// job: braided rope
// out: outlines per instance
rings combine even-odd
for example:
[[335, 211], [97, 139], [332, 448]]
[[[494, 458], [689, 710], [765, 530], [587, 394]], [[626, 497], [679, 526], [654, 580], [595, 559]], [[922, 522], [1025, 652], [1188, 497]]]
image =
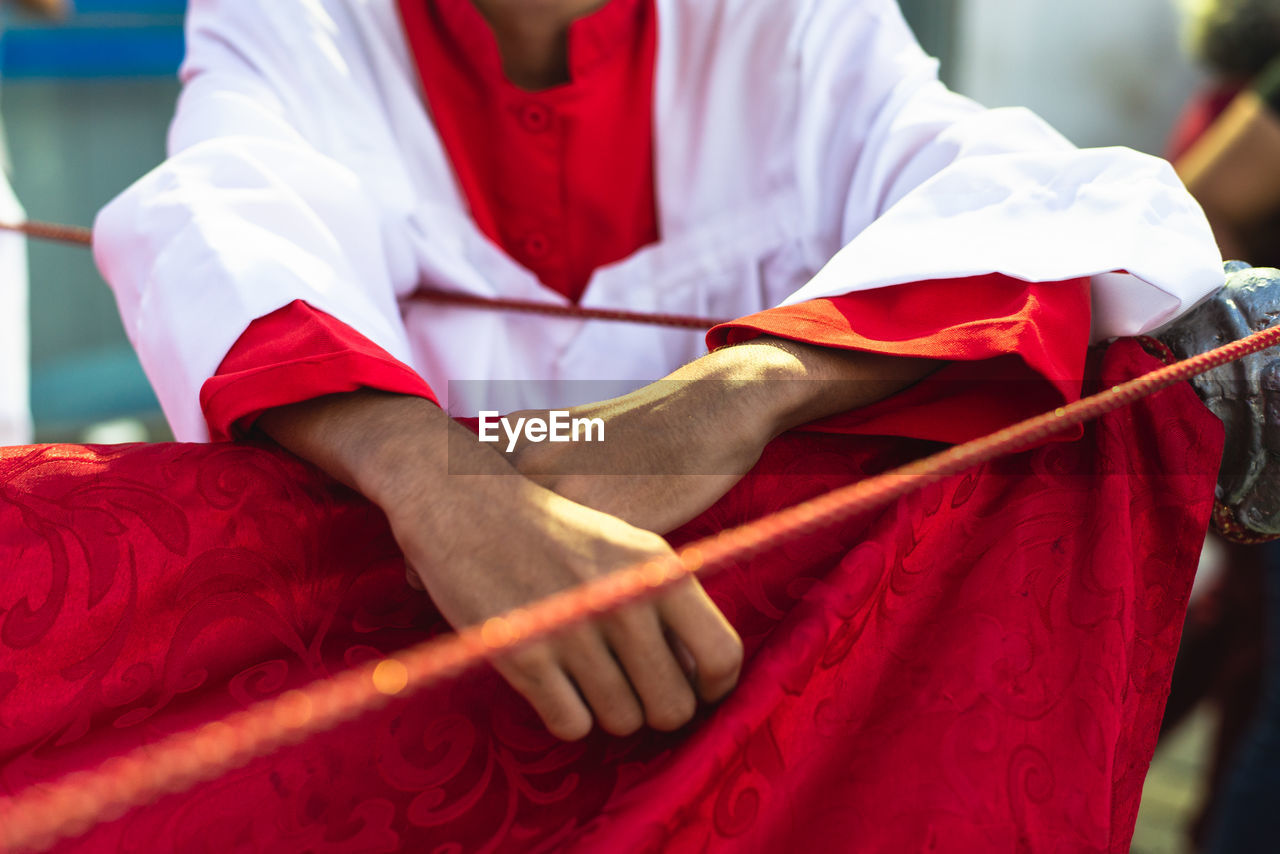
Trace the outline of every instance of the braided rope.
[[21, 233], [37, 239], [87, 246], [92, 246], [92, 232], [89, 228], [33, 221], [28, 221], [23, 223], [8, 223], [0, 222], [0, 230]]
[[[458, 307], [508, 311], [578, 319], [611, 321], [699, 330], [703, 331], [727, 321], [690, 315], [642, 312], [619, 309], [593, 308], [510, 298], [497, 298], [451, 292], [422, 286], [410, 296], [413, 299]], [[0, 222], [0, 230], [17, 232], [38, 239], [88, 246], [92, 245], [92, 232], [88, 228], [33, 221], [17, 224]]]
[[434, 639], [389, 657], [291, 691], [193, 731], [179, 733], [109, 761], [93, 771], [78, 772], [54, 783], [34, 786], [12, 798], [0, 799], [0, 848], [6, 851], [41, 850], [166, 794], [178, 793], [282, 747], [299, 741], [510, 650], [658, 592], [688, 576], [709, 574], [794, 538], [833, 526], [941, 479], [1020, 450], [1211, 369], [1280, 343], [1279, 325], [983, 437], [872, 478], [842, 488], [685, 547], [675, 556], [630, 567], [448, 636]]
[[618, 309], [605, 309], [584, 307], [575, 305], [560, 305], [536, 301], [510, 298], [495, 298], [464, 294], [423, 287], [414, 292], [411, 298], [437, 303], [462, 307], [519, 312], [550, 316], [632, 323], [691, 329], [703, 331], [727, 321], [688, 315], [641, 312]]

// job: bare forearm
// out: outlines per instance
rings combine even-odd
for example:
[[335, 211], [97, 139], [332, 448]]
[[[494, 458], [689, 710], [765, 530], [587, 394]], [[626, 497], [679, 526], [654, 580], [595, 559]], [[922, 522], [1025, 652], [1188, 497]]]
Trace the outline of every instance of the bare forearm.
[[701, 379], [721, 379], [729, 384], [738, 403], [758, 420], [758, 428], [774, 436], [803, 424], [874, 403], [909, 386], [941, 367], [942, 361], [894, 356], [816, 346], [773, 337], [762, 337], [747, 343], [716, 351], [671, 375], [674, 380], [684, 374]]
[[450, 442], [451, 434], [466, 429], [455, 423], [444, 411], [429, 401], [414, 397], [367, 390], [333, 395], [270, 410], [258, 420], [258, 427], [281, 446], [309, 461], [388, 511], [427, 498], [426, 491], [438, 496], [445, 491], [450, 451], [469, 454], [468, 472], [512, 475], [512, 467], [498, 454], [472, 441]]
[[770, 441], [793, 427], [875, 402], [913, 383], [940, 366], [939, 362], [822, 348], [773, 338], [763, 338], [715, 351], [688, 364], [659, 381], [620, 397], [574, 408], [574, 417], [597, 418], [606, 424], [607, 442], [556, 445], [527, 443], [514, 453], [518, 469], [561, 495], [654, 532], [665, 533], [685, 524], [719, 500], [758, 460]]
[[437, 452], [431, 409], [439, 410], [427, 401], [412, 397], [369, 391], [361, 391], [345, 394], [337, 394], [274, 409], [263, 414], [257, 422], [257, 427], [286, 449], [318, 466], [332, 476], [381, 504], [390, 488], [391, 460], [398, 454], [411, 453], [420, 454], [429, 469], [435, 467], [433, 457]]

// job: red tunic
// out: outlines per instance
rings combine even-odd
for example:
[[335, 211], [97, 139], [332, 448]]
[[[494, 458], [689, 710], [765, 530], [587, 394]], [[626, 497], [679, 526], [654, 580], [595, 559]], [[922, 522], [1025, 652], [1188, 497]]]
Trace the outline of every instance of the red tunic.
[[478, 228], [551, 289], [577, 302], [596, 268], [625, 258], [658, 239], [651, 108], [656, 50], [656, 11], [651, 0], [615, 0], [572, 24], [567, 37], [569, 83], [533, 93], [513, 85], [505, 76], [495, 37], [470, 0], [402, 0], [399, 6], [431, 115]]

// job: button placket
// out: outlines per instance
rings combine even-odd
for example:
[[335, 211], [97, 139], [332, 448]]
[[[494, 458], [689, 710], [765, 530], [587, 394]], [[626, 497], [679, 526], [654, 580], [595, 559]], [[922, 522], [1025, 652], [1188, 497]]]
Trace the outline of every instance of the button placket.
[[566, 242], [562, 227], [565, 214], [563, 125], [556, 105], [545, 103], [535, 97], [516, 97], [505, 108], [510, 134], [529, 136], [523, 143], [513, 139], [512, 145], [526, 153], [519, 164], [510, 164], [508, 210], [511, 215], [507, 244], [513, 258], [551, 290], [560, 290], [565, 275], [563, 254]]
[[519, 120], [522, 127], [530, 133], [543, 133], [551, 128], [553, 116], [551, 109], [542, 104], [534, 103], [528, 103], [519, 110]]
[[551, 248], [550, 241], [546, 234], [536, 231], [528, 234], [524, 240], [524, 249], [530, 259], [541, 259], [546, 257]]

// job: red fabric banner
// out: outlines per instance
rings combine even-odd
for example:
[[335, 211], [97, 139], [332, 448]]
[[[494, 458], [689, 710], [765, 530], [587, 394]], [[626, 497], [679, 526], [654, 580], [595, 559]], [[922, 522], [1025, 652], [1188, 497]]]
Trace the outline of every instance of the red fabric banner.
[[[708, 590], [745, 639], [748, 660], [738, 690], [681, 732], [559, 743], [545, 733], [528, 706], [489, 669], [477, 671], [106, 824], [63, 851], [791, 851], [1127, 851], [1144, 776], [1155, 742], [1221, 451], [1221, 425], [1183, 385], [1092, 424], [1081, 441], [1047, 445], [929, 487], [839, 531], [791, 544], [707, 580]], [[0, 448], [0, 792], [10, 794], [361, 661], [377, 658], [447, 629], [425, 596], [404, 586], [402, 563], [381, 514], [358, 496], [283, 453], [249, 444]], [[672, 537], [682, 542], [747, 520], [929, 452], [935, 445], [898, 439], [797, 432], [773, 442], [758, 467], [713, 508]], [[1156, 366], [1132, 341], [1107, 351], [1100, 378], [1108, 386]]]

